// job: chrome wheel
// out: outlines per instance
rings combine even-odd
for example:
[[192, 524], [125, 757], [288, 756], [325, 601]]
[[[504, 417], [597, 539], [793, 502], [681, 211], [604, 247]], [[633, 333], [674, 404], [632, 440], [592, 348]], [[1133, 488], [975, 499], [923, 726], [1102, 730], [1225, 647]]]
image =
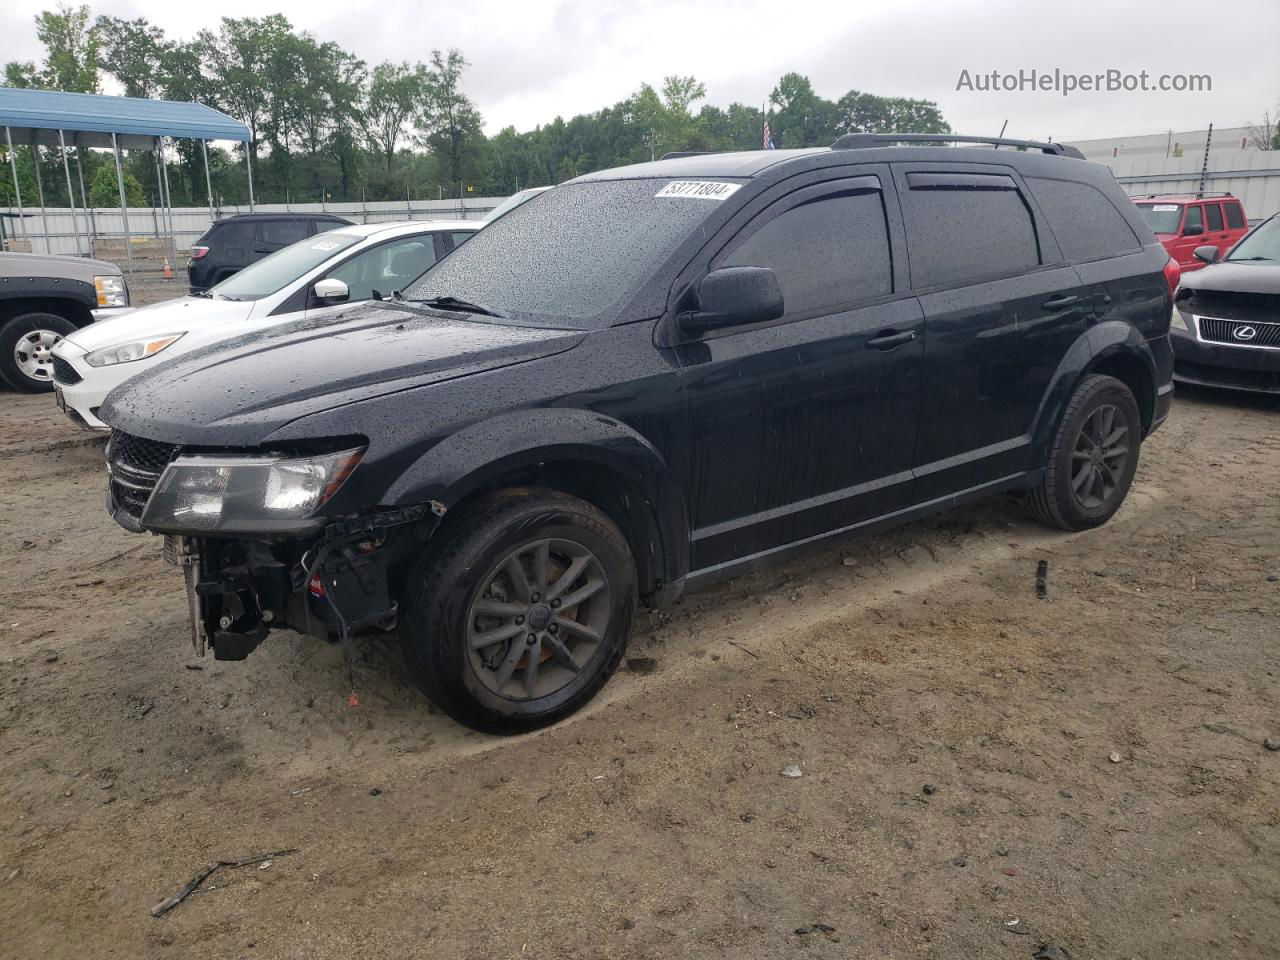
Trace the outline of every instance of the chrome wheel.
[[611, 590], [603, 565], [595, 554], [581, 544], [565, 539], [544, 539], [529, 543], [511, 552], [485, 576], [467, 611], [466, 642], [468, 661], [478, 680], [491, 692], [507, 700], [531, 700], [549, 695], [568, 685], [588, 665], [606, 635], [611, 609]]
[[18, 338], [14, 348], [15, 363], [22, 374], [35, 382], [44, 383], [52, 381], [52, 348], [63, 339], [62, 335], [52, 330], [37, 329], [24, 334]]
[[1129, 431], [1125, 417], [1118, 407], [1112, 404], [1103, 404], [1093, 411], [1082, 425], [1073, 450], [1071, 488], [1077, 503], [1085, 509], [1095, 509], [1104, 505], [1113, 496], [1124, 474], [1129, 452]]

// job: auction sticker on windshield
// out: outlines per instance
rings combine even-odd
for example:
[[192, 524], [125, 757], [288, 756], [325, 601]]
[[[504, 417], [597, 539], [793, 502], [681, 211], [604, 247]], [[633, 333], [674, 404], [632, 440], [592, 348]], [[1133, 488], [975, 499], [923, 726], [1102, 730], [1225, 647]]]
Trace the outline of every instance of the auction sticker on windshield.
[[739, 188], [739, 184], [703, 181], [673, 181], [662, 188], [655, 196], [659, 198], [695, 198], [719, 201], [725, 199]]
[[331, 241], [320, 241], [312, 245], [311, 249], [322, 251], [329, 251], [337, 248], [338, 244]]
[[1175, 204], [1157, 204], [1152, 207], [1154, 212], [1175, 212], [1180, 208]]

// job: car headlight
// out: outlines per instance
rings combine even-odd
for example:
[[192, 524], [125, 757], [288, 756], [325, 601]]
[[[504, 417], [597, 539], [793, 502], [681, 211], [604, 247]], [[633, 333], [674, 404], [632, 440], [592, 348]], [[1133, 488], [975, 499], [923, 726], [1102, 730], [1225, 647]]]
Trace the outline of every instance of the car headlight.
[[1185, 319], [1176, 305], [1172, 308], [1171, 327], [1181, 330], [1190, 333], [1189, 327]]
[[163, 350], [183, 336], [182, 332], [149, 339], [129, 342], [101, 348], [87, 354], [84, 359], [90, 366], [100, 367], [129, 362], [151, 356]]
[[260, 535], [306, 532], [324, 523], [311, 515], [337, 492], [362, 458], [365, 447], [330, 454], [301, 458], [201, 455], [178, 456], [167, 467], [148, 502], [141, 523], [150, 529], [194, 533], [234, 533]]
[[114, 275], [94, 276], [94, 283], [97, 299], [97, 304], [99, 308], [112, 307], [125, 307], [129, 305], [128, 289], [123, 277]]

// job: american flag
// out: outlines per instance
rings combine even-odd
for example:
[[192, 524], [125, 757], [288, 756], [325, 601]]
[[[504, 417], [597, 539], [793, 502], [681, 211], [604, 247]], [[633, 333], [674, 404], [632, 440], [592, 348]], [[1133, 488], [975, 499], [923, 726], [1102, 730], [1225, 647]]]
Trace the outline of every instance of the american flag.
[[769, 124], [766, 118], [763, 123], [762, 140], [762, 149], [769, 150], [775, 149], [776, 146], [772, 137]]

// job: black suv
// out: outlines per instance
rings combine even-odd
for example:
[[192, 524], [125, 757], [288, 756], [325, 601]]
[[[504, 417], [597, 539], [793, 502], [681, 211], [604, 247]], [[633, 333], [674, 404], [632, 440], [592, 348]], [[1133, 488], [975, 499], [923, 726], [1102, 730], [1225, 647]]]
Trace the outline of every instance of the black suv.
[[197, 295], [249, 265], [286, 246], [321, 232], [353, 224], [348, 220], [331, 214], [256, 213], [237, 215], [216, 221], [191, 247], [187, 270], [190, 292]]
[[1176, 266], [1107, 170], [1056, 144], [1023, 144], [1025, 151], [902, 145], [858, 134], [827, 148], [689, 156], [585, 175], [510, 211], [434, 267], [401, 297], [190, 353], [132, 379], [108, 396], [110, 511], [125, 528], [165, 533], [169, 558], [185, 566], [196, 647], [238, 660], [280, 626], [347, 642], [356, 631], [398, 628], [409, 668], [428, 696], [460, 722], [491, 731], [525, 730], [576, 710], [601, 687], [622, 656], [636, 603], [671, 604], [684, 589], [831, 536], [896, 523], [999, 492], [1020, 491], [1041, 521], [1071, 531], [1101, 525], [1119, 508], [1134, 475], [1141, 441], [1166, 418], [1171, 398], [1170, 318]]

